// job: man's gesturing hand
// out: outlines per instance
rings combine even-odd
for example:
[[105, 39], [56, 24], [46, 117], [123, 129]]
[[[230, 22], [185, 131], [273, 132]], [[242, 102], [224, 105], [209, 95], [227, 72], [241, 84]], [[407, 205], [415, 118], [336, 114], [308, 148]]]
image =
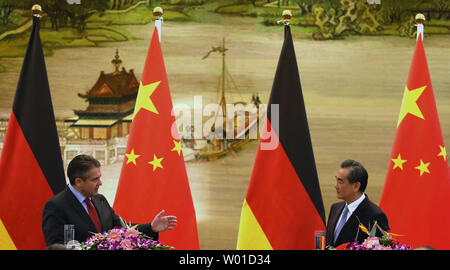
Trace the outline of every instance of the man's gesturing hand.
[[157, 214], [151, 224], [151, 227], [154, 232], [162, 232], [168, 230], [173, 230], [174, 228], [177, 224], [177, 217], [175, 216], [163, 216], [166, 210], [162, 210], [159, 214]]

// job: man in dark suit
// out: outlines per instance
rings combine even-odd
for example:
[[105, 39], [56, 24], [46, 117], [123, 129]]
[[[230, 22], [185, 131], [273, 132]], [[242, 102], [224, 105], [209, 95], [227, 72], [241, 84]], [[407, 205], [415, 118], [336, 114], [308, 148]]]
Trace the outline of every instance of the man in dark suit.
[[[357, 241], [361, 243], [369, 236], [358, 228], [361, 223], [370, 230], [374, 225], [376, 220], [383, 230], [388, 231], [389, 227], [387, 217], [384, 213], [377, 205], [370, 201], [368, 197], [364, 192], [367, 185], [368, 175], [366, 170], [359, 162], [352, 160], [344, 160], [341, 164], [336, 176], [336, 181], [335, 188], [337, 192], [337, 197], [344, 201], [333, 204], [331, 207], [327, 225], [326, 240], [327, 245], [336, 247], [344, 243]], [[377, 237], [383, 234], [377, 229]]]
[[[64, 242], [64, 224], [73, 224], [75, 227], [75, 240], [81, 243], [92, 236], [92, 232], [101, 232], [109, 230], [117, 226], [121, 226], [120, 218], [111, 207], [104, 196], [98, 193], [99, 188], [102, 184], [101, 178], [100, 163], [93, 157], [86, 155], [78, 155], [68, 165], [67, 173], [70, 183], [64, 190], [57, 194], [46, 203], [43, 212], [42, 228], [47, 246]], [[138, 224], [136, 229], [156, 240], [158, 239], [158, 233], [168, 230], [173, 230], [177, 223], [177, 218], [174, 216], [163, 216], [164, 210], [154, 217], [152, 223]], [[145, 211], [145, 205], [142, 210]]]

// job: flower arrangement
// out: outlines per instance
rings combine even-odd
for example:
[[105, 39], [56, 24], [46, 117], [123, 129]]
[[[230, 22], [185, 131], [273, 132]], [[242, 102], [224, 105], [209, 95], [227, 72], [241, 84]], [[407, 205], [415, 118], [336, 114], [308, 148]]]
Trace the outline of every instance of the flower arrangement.
[[[367, 234], [369, 235], [361, 245], [358, 241], [344, 244], [336, 248], [331, 248], [329, 249], [346, 250], [411, 250], [412, 247], [402, 244], [400, 242], [393, 238], [394, 235], [401, 236], [396, 234], [391, 233], [384, 231], [378, 224], [376, 220], [375, 223], [370, 233], [362, 224], [359, 225], [360, 229]], [[381, 231], [383, 235], [381, 238], [376, 236], [376, 230], [378, 229]]]
[[88, 238], [85, 242], [81, 244], [81, 249], [84, 250], [162, 250], [173, 249], [173, 247], [164, 245], [158, 241], [154, 241], [151, 237], [147, 236], [133, 228], [128, 227], [116, 227], [106, 232], [100, 233], [95, 233], [92, 237]]
[[[360, 229], [364, 232], [369, 235], [361, 245], [356, 241], [351, 243], [346, 246], [345, 250], [411, 250], [412, 248], [401, 243], [392, 237], [394, 234], [384, 231], [378, 224], [376, 220], [375, 223], [370, 233], [362, 224], [359, 225]], [[381, 238], [375, 236], [377, 228], [381, 231], [383, 235]]]
[[411, 250], [412, 248], [403, 244], [392, 238], [392, 236], [387, 236], [383, 235], [381, 238], [377, 237], [369, 237], [361, 244], [360, 244], [356, 241], [351, 243], [347, 245], [346, 250]]

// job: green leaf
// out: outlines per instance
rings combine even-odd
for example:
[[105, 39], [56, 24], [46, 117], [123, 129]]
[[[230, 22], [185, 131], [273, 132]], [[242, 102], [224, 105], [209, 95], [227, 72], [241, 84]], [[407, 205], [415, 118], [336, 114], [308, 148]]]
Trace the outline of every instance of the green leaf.
[[122, 227], [125, 228], [129, 228], [127, 224], [122, 218], [119, 214], [119, 216], [120, 222]]
[[376, 220], [369, 234], [369, 237], [375, 237], [376, 235], [376, 230], [378, 226], [378, 224]]
[[380, 244], [381, 244], [385, 246], [391, 246], [393, 245], [393, 241], [387, 238], [389, 237], [385, 235], [379, 240]]
[[385, 231], [377, 224], [378, 229], [382, 232], [383, 236], [385, 236], [387, 239], [388, 235], [386, 232], [385, 234]]

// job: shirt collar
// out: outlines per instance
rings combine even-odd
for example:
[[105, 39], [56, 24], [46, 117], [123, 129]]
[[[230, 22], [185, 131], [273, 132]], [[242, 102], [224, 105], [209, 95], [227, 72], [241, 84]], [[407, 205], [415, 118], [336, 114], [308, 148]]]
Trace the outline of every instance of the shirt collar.
[[358, 199], [353, 202], [349, 204], [346, 203], [346, 207], [348, 207], [349, 212], [349, 216], [352, 215], [352, 214], [360, 204], [366, 197], [367, 196], [363, 193]]
[[87, 198], [83, 195], [70, 184], [69, 183], [69, 188], [74, 195], [80, 203], [85, 202], [83, 201]]

